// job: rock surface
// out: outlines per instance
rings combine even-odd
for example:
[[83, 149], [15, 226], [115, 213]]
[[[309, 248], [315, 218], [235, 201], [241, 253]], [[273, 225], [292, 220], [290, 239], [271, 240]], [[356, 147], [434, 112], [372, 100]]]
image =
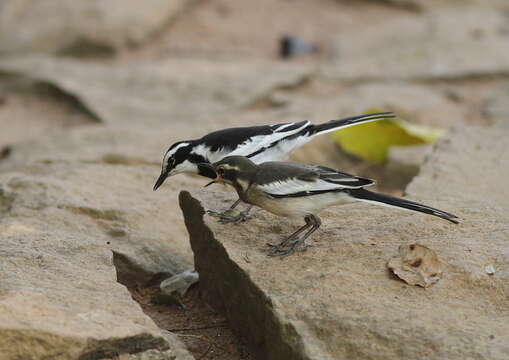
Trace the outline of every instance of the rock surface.
[[33, 52], [97, 52], [112, 51], [141, 43], [172, 20], [190, 1], [184, 0], [167, 1], [163, 0], [149, 0], [142, 3], [135, 0], [92, 0], [81, 2], [70, 0], [50, 0], [46, 1], [28, 0], [9, 0], [0, 2], [0, 53]]
[[509, 124], [509, 104], [509, 87], [506, 83], [505, 85], [495, 89], [485, 102], [483, 110], [487, 116], [501, 126], [508, 126]]
[[[146, 195], [132, 197], [152, 176], [141, 168], [132, 168], [114, 165], [56, 162], [33, 164], [17, 171], [0, 173], [0, 245], [2, 282], [0, 286], [0, 353], [7, 359], [94, 359], [119, 353], [135, 353], [152, 348], [163, 349], [169, 347], [152, 320], [145, 315], [125, 287], [117, 282], [144, 282], [161, 273], [168, 276], [192, 267], [189, 249], [180, 247], [181, 242], [172, 243], [172, 237], [179, 234], [168, 222], [169, 214], [149, 215], [155, 204], [148, 188]], [[117, 182], [113, 187], [104, 187], [105, 183], [111, 184]]]
[[[171, 143], [224, 127], [304, 120], [318, 122], [359, 113], [374, 107], [394, 111], [410, 121], [443, 127], [468, 124], [486, 124], [478, 106], [488, 97], [485, 116], [506, 125], [505, 90], [491, 92], [506, 79], [507, 57], [503, 52], [508, 31], [503, 11], [447, 8], [481, 0], [429, 1], [418, 0], [388, 1], [422, 8], [422, 12], [411, 12], [371, 2], [324, 2], [318, 6], [305, 1], [284, 2], [269, 0], [254, 3], [225, 0], [197, 3], [173, 22], [172, 18], [193, 1], [133, 1], [7, 0], [0, 4], [0, 129], [0, 175], [0, 358], [100, 358], [120, 353], [120, 359], [189, 359], [173, 335], [160, 332], [120, 284], [150, 284], [193, 267], [193, 256], [177, 200], [178, 189], [194, 191], [204, 184], [202, 179], [180, 176], [169, 179], [157, 193], [150, 191], [160, 171], [161, 155]], [[480, 131], [465, 142], [452, 146], [454, 157], [448, 163], [432, 160], [444, 168], [430, 168], [409, 187], [410, 195], [476, 220], [454, 228], [435, 219], [361, 205], [325, 211], [324, 227], [309, 242], [314, 245], [306, 254], [270, 262], [260, 250], [266, 237], [275, 242], [299, 225], [258, 211], [251, 223], [219, 229], [207, 219], [218, 240], [236, 235], [224, 244], [235, 264], [226, 261], [220, 244], [195, 242], [202, 269], [218, 261], [220, 266], [207, 274], [219, 284], [208, 296], [216, 307], [231, 310], [232, 320], [242, 318], [241, 332], [275, 358], [301, 358], [374, 357], [394, 349], [394, 357], [412, 358], [411, 350], [444, 354], [444, 347], [464, 335], [464, 351], [499, 354], [505, 329], [499, 322], [508, 314], [502, 299], [507, 290], [507, 251], [491, 240], [498, 236], [506, 241], [503, 214], [497, 207], [506, 195], [504, 187], [484, 179], [493, 168], [504, 169], [505, 164], [486, 158], [486, 150], [501, 155], [503, 148], [476, 142], [483, 137], [499, 142], [498, 134]], [[403, 285], [384, 271], [386, 259], [402, 244], [418, 240], [438, 251], [449, 265], [444, 278], [425, 292]], [[274, 58], [278, 38], [296, 23], [303, 24], [294, 35], [317, 42], [324, 51], [309, 58], [284, 63]], [[353, 172], [350, 159], [342, 157], [328, 137], [323, 136], [294, 154], [294, 160], [333, 166], [346, 162], [344, 169]], [[453, 176], [441, 181], [450, 168], [481, 189], [453, 192], [466, 187]], [[235, 196], [219, 195], [206, 200], [207, 207], [222, 208]], [[457, 168], [473, 161], [487, 163], [478, 173]], [[76, 56], [56, 58], [24, 54], [35, 50]], [[80, 49], [83, 55], [118, 52], [114, 58], [93, 57], [79, 62]], [[211, 264], [203, 263], [203, 250], [213, 254]], [[485, 318], [493, 318], [493, 332], [488, 335]], [[32, 87], [48, 90], [48, 97], [32, 91]], [[336, 41], [337, 52], [330, 54], [330, 41]], [[470, 312], [475, 304], [486, 317]], [[18, 85], [28, 85], [28, 93], [19, 93]], [[448, 325], [453, 334], [440, 338]], [[463, 248], [458, 245], [459, 236], [467, 238]], [[255, 331], [243, 325], [257, 323]], [[439, 152], [449, 151], [444, 142]], [[195, 231], [206, 230], [199, 222]], [[479, 206], [480, 195], [488, 199]], [[318, 26], [308, 19], [321, 19]], [[497, 270], [488, 275], [487, 266]], [[461, 290], [451, 296], [454, 286]]]
[[[509, 236], [509, 195], [505, 180], [509, 169], [508, 130], [495, 128], [465, 128], [454, 132], [439, 143], [407, 190], [409, 198], [458, 214], [461, 224], [453, 225], [433, 217], [363, 204], [347, 205], [326, 210], [322, 213], [323, 227], [307, 241], [312, 246], [308, 251], [281, 259], [266, 257], [265, 242], [276, 242], [299, 225], [259, 210], [251, 221], [237, 225], [222, 225], [204, 215], [204, 206], [209, 209], [224, 207], [223, 202], [235, 197], [208, 191], [192, 196], [186, 192], [181, 193], [180, 202], [190, 236], [202, 288], [207, 299], [216, 309], [225, 313], [233, 326], [249, 343], [260, 358], [269, 359], [392, 359], [396, 358], [415, 359], [505, 359], [509, 357], [509, 306], [507, 300], [509, 292], [509, 254], [506, 247]], [[407, 285], [390, 275], [384, 264], [402, 245], [417, 242], [433, 249], [446, 265], [441, 281], [428, 289]], [[495, 275], [487, 275], [484, 270], [485, 264], [493, 264], [498, 269]]]
[[385, 3], [396, 6], [417, 10], [421, 10], [429, 8], [445, 7], [456, 6], [464, 6], [491, 7], [497, 7], [504, 8], [505, 3], [504, 0], [455, 0], [451, 1], [431, 0], [379, 0], [380, 2]]
[[416, 146], [394, 146], [389, 149], [388, 160], [384, 170], [384, 183], [395, 188], [405, 188], [410, 182], [419, 172], [421, 166], [427, 155], [432, 150], [432, 145], [420, 145]]
[[[293, 87], [306, 80], [311, 72], [310, 66], [278, 64], [256, 61], [247, 63], [237, 62], [211, 62], [204, 60], [185, 60], [175, 59], [156, 62], [119, 65], [114, 67], [100, 64], [85, 64], [75, 60], [53, 58], [41, 56], [31, 57], [0, 59], [0, 70], [5, 73], [43, 83], [50, 83], [65, 93], [70, 94], [87, 109], [104, 122], [119, 124], [124, 127], [135, 125], [146, 127], [159, 126], [163, 124], [185, 124], [190, 121], [204, 122], [210, 115], [233, 110], [249, 105], [276, 87]], [[260, 79], [260, 73], [264, 73], [264, 78]]]
[[[269, 64], [252, 64], [248, 67], [198, 62], [189, 65], [189, 74], [168, 70], [164, 64], [114, 67], [41, 57], [27, 58], [22, 61], [2, 60], [2, 76], [52, 87], [59, 90], [57, 101], [72, 100], [73, 109], [95, 124], [37, 137], [30, 141], [12, 145], [11, 154], [0, 161], [0, 253], [9, 261], [0, 263], [0, 273], [4, 279], [0, 285], [0, 331], [5, 341], [0, 341], [0, 353], [13, 358], [74, 358], [93, 359], [118, 353], [141, 353], [134, 358], [171, 359], [174, 355], [163, 349], [169, 346], [151, 319], [144, 314], [120, 283], [134, 285], [160, 280], [193, 268], [192, 254], [177, 200], [178, 189], [193, 189], [203, 185], [203, 180], [184, 176], [169, 179], [156, 194], [151, 189], [159, 173], [162, 154], [172, 142], [201, 135], [207, 130], [236, 122], [235, 109], [254, 102], [274, 87], [297, 84], [308, 75], [305, 67], [273, 67]], [[269, 81], [256, 80], [259, 72], [268, 73]], [[200, 68], [204, 71], [201, 79], [192, 80]], [[224, 120], [221, 114], [227, 110], [231, 110]], [[43, 344], [32, 350], [34, 341]], [[8, 347], [12, 354], [2, 350]]]
[[134, 354], [130, 354], [128, 358], [130, 360], [196, 360], [189, 352], [175, 334], [173, 334], [167, 331], [163, 331], [162, 335], [165, 339], [169, 345], [169, 349], [165, 350], [158, 350], [152, 349], [142, 352]]
[[323, 75], [328, 78], [343, 79], [419, 79], [428, 78], [444, 79], [465, 78], [484, 75], [509, 73], [509, 53], [505, 48], [508, 28], [506, 18], [503, 11], [473, 7], [432, 10], [396, 20], [380, 28], [372, 28], [367, 30], [357, 29], [356, 36], [345, 36], [341, 33], [337, 41], [333, 64], [326, 64], [323, 68]]

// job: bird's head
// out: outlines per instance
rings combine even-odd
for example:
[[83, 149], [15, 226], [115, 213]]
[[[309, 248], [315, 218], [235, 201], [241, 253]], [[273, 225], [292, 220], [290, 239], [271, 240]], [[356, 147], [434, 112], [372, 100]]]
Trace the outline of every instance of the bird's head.
[[207, 186], [216, 183], [223, 183], [234, 186], [236, 188], [240, 187], [244, 190], [246, 190], [250, 183], [252, 181], [257, 169], [257, 165], [247, 158], [242, 156], [229, 156], [213, 164], [209, 164], [203, 163], [198, 165], [198, 167], [208, 169], [214, 171], [216, 175], [215, 179], [204, 186]]
[[[162, 163], [162, 168], [161, 173], [154, 186], [153, 191], [157, 190], [164, 182], [166, 178], [175, 175], [182, 173], [199, 173], [196, 162], [192, 162], [193, 141], [181, 141], [171, 145], [165, 154]], [[204, 160], [200, 159], [201, 161], [197, 161], [198, 163]]]

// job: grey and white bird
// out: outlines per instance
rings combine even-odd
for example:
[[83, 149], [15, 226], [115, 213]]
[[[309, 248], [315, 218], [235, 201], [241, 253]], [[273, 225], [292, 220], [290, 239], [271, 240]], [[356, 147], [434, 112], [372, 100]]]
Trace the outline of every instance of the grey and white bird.
[[[158, 189], [168, 177], [182, 173], [197, 174], [214, 179], [215, 175], [208, 169], [197, 167], [201, 163], [214, 163], [226, 157], [235, 155], [244, 156], [256, 163], [260, 163], [268, 161], [285, 160], [291, 151], [307, 143], [317, 136], [323, 134], [355, 125], [383, 119], [395, 118], [394, 114], [390, 112], [381, 112], [333, 120], [317, 125], [312, 124], [308, 121], [259, 126], [230, 128], [216, 131], [194, 140], [179, 141], [170, 146], [163, 157], [161, 173], [153, 188], [154, 191]], [[231, 209], [240, 203], [240, 199], [232, 205]]]
[[[271, 255], [287, 255], [292, 253], [303, 244], [305, 240], [320, 227], [321, 223], [318, 213], [327, 207], [358, 201], [420, 212], [439, 217], [456, 224], [458, 223], [457, 216], [416, 202], [366, 190], [364, 187], [374, 184], [374, 180], [355, 176], [328, 167], [286, 162], [267, 162], [257, 165], [248, 158], [240, 156], [229, 156], [213, 164], [202, 163], [198, 166], [216, 172], [216, 178], [207, 185], [215, 183], [225, 183], [234, 187], [242, 201], [262, 208], [276, 215], [287, 217], [303, 217], [306, 224], [277, 245], [271, 245]], [[305, 235], [300, 236], [306, 229]]]

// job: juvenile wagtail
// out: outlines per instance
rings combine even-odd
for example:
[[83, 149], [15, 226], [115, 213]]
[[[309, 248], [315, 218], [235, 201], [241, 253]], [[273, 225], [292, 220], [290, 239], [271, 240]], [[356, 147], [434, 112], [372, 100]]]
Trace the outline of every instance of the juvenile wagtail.
[[[321, 221], [317, 214], [322, 210], [330, 206], [359, 201], [416, 211], [436, 216], [457, 224], [457, 216], [419, 203], [369, 191], [363, 187], [374, 184], [374, 180], [355, 176], [327, 167], [285, 162], [265, 162], [258, 165], [246, 157], [240, 156], [229, 156], [213, 164], [202, 163], [198, 166], [216, 173], [216, 178], [205, 186], [215, 183], [225, 183], [234, 187], [242, 201], [262, 208], [276, 215], [288, 217], [303, 217], [306, 224], [277, 245], [270, 245], [272, 256], [292, 254], [314, 232], [320, 227]], [[299, 235], [308, 230], [303, 236]]]
[[[183, 173], [197, 174], [214, 179], [216, 175], [208, 169], [198, 167], [198, 163], [214, 163], [228, 156], [239, 155], [248, 157], [257, 164], [268, 161], [285, 160], [292, 150], [311, 141], [315, 136], [362, 123], [363, 123], [396, 117], [392, 112], [381, 112], [328, 121], [322, 124], [314, 125], [307, 121], [259, 126], [231, 128], [215, 131], [195, 140], [179, 141], [170, 146], [163, 157], [161, 173], [153, 188], [154, 192], [162, 185], [167, 177]], [[230, 211], [240, 203], [240, 198], [231, 206]]]

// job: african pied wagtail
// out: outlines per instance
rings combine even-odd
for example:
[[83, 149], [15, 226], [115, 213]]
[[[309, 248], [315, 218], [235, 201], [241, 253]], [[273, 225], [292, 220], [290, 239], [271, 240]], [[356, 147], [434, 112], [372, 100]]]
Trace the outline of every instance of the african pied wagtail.
[[[331, 168], [285, 162], [267, 162], [257, 165], [248, 158], [240, 156], [229, 156], [211, 165], [206, 163], [198, 165], [206, 170], [213, 170], [216, 174], [216, 178], [207, 185], [217, 182], [223, 182], [234, 187], [242, 201], [262, 208], [279, 216], [294, 217], [304, 217], [306, 224], [279, 244], [275, 245], [269, 244], [271, 251], [270, 255], [285, 255], [293, 253], [308, 237], [320, 227], [321, 221], [317, 214], [322, 210], [331, 206], [357, 201], [362, 201], [380, 205], [395, 207], [416, 211], [436, 216], [457, 224], [457, 216], [428, 206], [411, 201], [369, 191], [362, 187], [374, 184], [373, 180], [354, 176]], [[299, 238], [299, 234], [308, 229], [306, 233]]]
[[[307, 121], [259, 126], [231, 128], [215, 131], [195, 140], [180, 141], [171, 145], [165, 154], [162, 163], [162, 171], [154, 186], [153, 191], [157, 190], [163, 183], [167, 177], [183, 173], [192, 173], [215, 179], [215, 174], [208, 169], [196, 165], [200, 163], [214, 163], [228, 156], [237, 155], [246, 156], [256, 163], [261, 163], [266, 161], [285, 160], [292, 150], [312, 140], [315, 136], [362, 123], [396, 117], [390, 112], [381, 112], [334, 120], [316, 126]], [[240, 199], [232, 205], [231, 210], [240, 203]]]

